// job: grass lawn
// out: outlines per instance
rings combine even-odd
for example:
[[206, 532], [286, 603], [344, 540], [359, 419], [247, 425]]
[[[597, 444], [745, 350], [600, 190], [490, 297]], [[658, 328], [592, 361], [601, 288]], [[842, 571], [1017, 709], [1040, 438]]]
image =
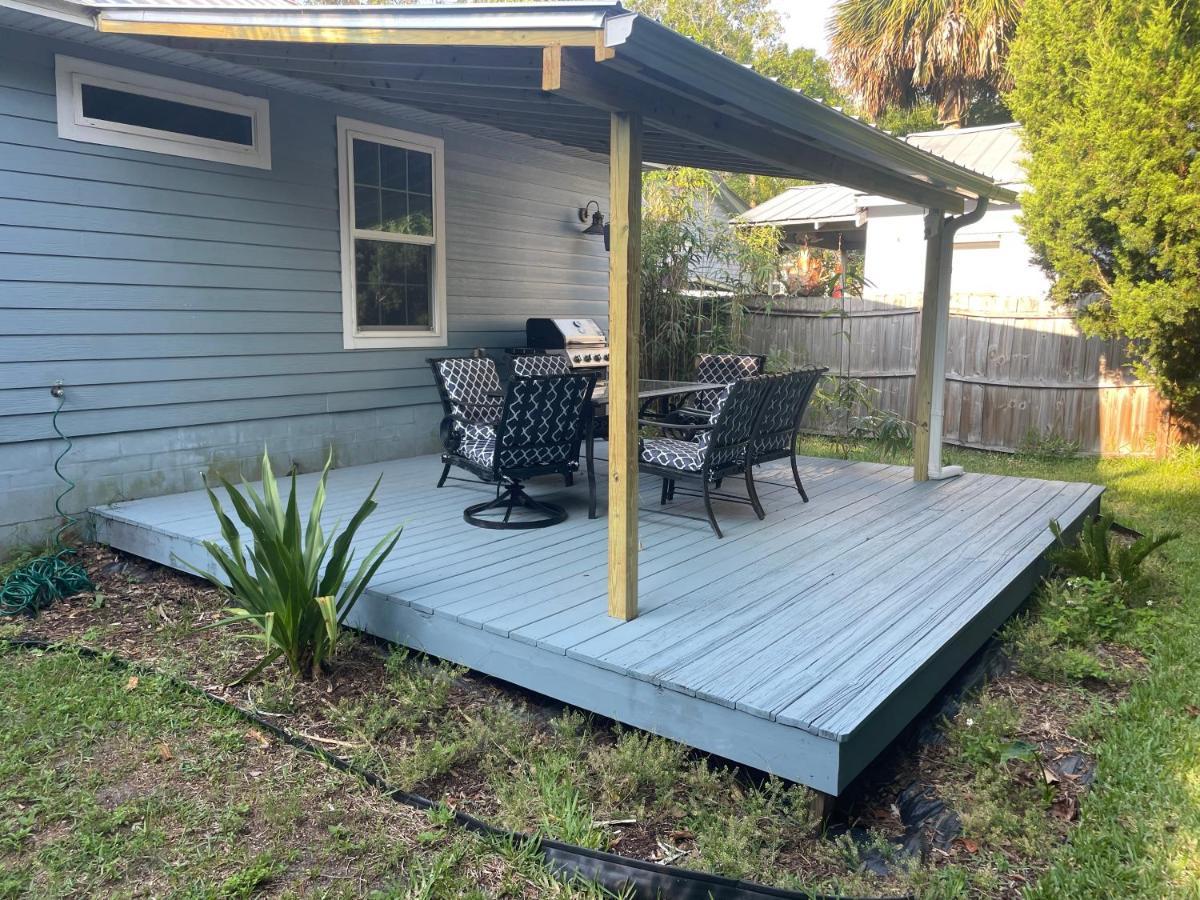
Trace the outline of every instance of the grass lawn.
[[134, 896], [246, 897], [263, 893], [280, 896], [411, 898], [456, 897], [600, 897], [585, 885], [567, 887], [548, 875], [535, 852], [470, 836], [435, 813], [428, 815], [386, 800], [353, 779], [250, 728], [242, 718], [176, 689], [162, 678], [132, 678], [99, 661], [65, 653], [41, 654], [0, 648], [0, 694], [5, 700], [5, 738], [0, 744], [0, 897]]
[[[807, 792], [450, 666], [348, 637], [330, 681], [295, 682], [277, 665], [248, 687], [223, 688], [252, 665], [255, 649], [229, 631], [195, 631], [218, 615], [220, 596], [192, 578], [93, 547], [84, 552], [101, 592], [59, 603], [39, 617], [0, 628], [111, 649], [223, 694], [385, 776], [389, 781], [500, 824], [618, 853], [785, 886], [856, 896], [997, 897], [1200, 896], [1200, 605], [1200, 456], [1183, 453], [1168, 461], [1043, 459], [951, 450], [946, 455], [970, 470], [1105, 483], [1105, 508], [1135, 530], [1184, 532], [1152, 559], [1146, 592], [1101, 635], [1072, 621], [1074, 596], [1059, 584], [1003, 633], [1011, 663], [951, 716], [895, 744], [844, 797], [832, 832], [819, 833], [807, 812]], [[288, 894], [411, 896], [570, 896], [590, 889], [557, 885], [530, 854], [480, 841], [378, 796], [312, 760], [249, 734], [246, 724], [149, 678], [133, 688], [105, 666], [70, 655], [0, 655], [0, 685], [12, 737], [0, 749], [0, 895], [87, 893]], [[900, 852], [910, 833], [896, 805], [914, 783], [936, 795], [954, 829], [924, 841], [918, 854]], [[812, 438], [801, 452], [830, 455], [831, 444]], [[864, 445], [854, 455], [875, 459], [878, 450]]]

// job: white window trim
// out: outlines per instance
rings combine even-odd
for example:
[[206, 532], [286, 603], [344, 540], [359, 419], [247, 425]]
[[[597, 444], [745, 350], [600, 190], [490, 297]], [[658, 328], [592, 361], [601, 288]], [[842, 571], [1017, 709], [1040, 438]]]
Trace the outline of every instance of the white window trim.
[[[349, 349], [419, 348], [448, 346], [447, 312], [444, 171], [444, 143], [442, 139], [365, 122], [339, 117], [337, 121], [339, 191], [344, 348]], [[351, 141], [356, 138], [431, 154], [433, 162], [433, 186], [434, 236], [411, 235], [355, 229], [354, 224], [353, 158]], [[358, 238], [434, 246], [431, 307], [432, 326], [429, 330], [359, 331], [357, 326], [354, 239]]]
[[[271, 168], [269, 104], [265, 98], [249, 96], [67, 56], [55, 55], [58, 136], [64, 139], [266, 169]], [[253, 141], [250, 146], [86, 117], [83, 113], [81, 88], [84, 83], [246, 116], [251, 118]]]

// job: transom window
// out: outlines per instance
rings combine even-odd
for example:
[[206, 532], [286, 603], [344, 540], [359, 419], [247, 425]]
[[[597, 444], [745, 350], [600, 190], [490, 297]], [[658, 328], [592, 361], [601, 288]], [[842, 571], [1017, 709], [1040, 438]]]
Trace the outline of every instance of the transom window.
[[442, 142], [438, 139], [339, 118], [339, 160], [341, 189], [345, 344], [346, 348], [444, 346], [446, 341]]
[[56, 71], [59, 136], [67, 139], [262, 168], [270, 168], [269, 109], [267, 100], [64, 56], [56, 56]]

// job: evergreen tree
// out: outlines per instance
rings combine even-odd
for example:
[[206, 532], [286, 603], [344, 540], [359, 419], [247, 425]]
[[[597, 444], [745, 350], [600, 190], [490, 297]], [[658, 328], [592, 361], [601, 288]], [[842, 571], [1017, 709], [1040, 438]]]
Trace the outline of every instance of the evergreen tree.
[[1127, 337], [1140, 374], [1173, 400], [1189, 402], [1200, 395], [1200, 4], [1195, 0], [1028, 0], [1010, 59], [1016, 86], [1007, 101], [1024, 126], [1030, 189], [1023, 197], [1023, 225], [1032, 248], [1054, 279], [1055, 298], [1078, 306], [1080, 323], [1087, 334]]

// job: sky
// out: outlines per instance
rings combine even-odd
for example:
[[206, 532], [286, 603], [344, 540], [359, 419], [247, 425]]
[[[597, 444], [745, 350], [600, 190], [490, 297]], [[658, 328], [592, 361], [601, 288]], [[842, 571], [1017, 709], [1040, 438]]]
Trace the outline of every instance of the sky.
[[814, 48], [822, 55], [827, 55], [827, 45], [825, 33], [826, 23], [836, 0], [773, 0], [774, 7], [783, 15], [786, 30], [785, 37], [789, 46]]

